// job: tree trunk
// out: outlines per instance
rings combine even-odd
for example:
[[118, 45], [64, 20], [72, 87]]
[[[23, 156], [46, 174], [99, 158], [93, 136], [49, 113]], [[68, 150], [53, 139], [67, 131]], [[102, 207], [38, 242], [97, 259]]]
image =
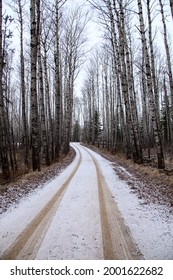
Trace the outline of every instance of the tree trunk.
[[55, 46], [55, 159], [58, 160], [59, 160], [60, 147], [60, 118], [61, 118], [60, 113], [61, 111], [60, 112], [61, 105], [60, 107], [61, 101], [61, 89], [60, 66], [60, 54], [59, 39], [60, 41], [59, 34], [59, 4], [58, 2], [60, 1], [56, 1], [56, 22], [55, 27], [56, 29], [55, 34], [56, 39]]
[[3, 59], [2, 40], [2, 0], [0, 0], [0, 154], [1, 158], [2, 174], [5, 179], [9, 177], [10, 175], [10, 171], [8, 158], [7, 143], [5, 129], [5, 121], [4, 108], [3, 89], [3, 83], [2, 79], [3, 73]]
[[155, 108], [154, 98], [153, 93], [152, 80], [150, 63], [148, 51], [145, 34], [144, 20], [143, 18], [142, 5], [141, 0], [138, 0], [139, 19], [140, 23], [140, 29], [141, 35], [142, 45], [144, 52], [145, 65], [147, 78], [147, 82], [149, 97], [151, 114], [152, 116], [152, 121], [154, 132], [155, 141], [157, 150], [158, 166], [159, 169], [164, 169], [165, 167], [164, 157], [162, 144], [161, 137], [159, 129], [157, 116]]
[[49, 148], [51, 161], [53, 162], [54, 160], [55, 155], [54, 154], [54, 132], [53, 121], [51, 112], [50, 95], [49, 85], [48, 72], [47, 55], [46, 45], [44, 45], [44, 69], [45, 87], [45, 93], [47, 105], [48, 117], [48, 128], [49, 144], [50, 147]]
[[165, 124], [164, 131], [166, 131], [165, 135], [164, 135], [165, 141], [166, 143], [164, 144], [168, 144], [170, 148], [172, 144], [171, 141], [172, 137], [171, 136], [171, 127], [170, 122], [171, 118], [170, 109], [170, 104], [168, 96], [166, 82], [166, 81], [164, 76], [163, 86], [164, 92], [165, 106], [164, 111], [165, 109], [165, 122], [166, 122]]
[[[162, 21], [163, 25], [164, 41], [166, 54], [167, 62], [168, 73], [169, 79], [169, 83], [171, 99], [171, 131], [171, 136], [173, 136], [173, 82], [172, 67], [172, 63], [170, 55], [169, 46], [167, 36], [167, 31], [165, 18], [164, 13], [162, 0], [159, 0], [161, 11]], [[173, 150], [171, 145], [171, 152], [173, 156]], [[170, 140], [173, 141], [173, 139]]]
[[37, 11], [39, 11], [39, 0], [31, 0], [30, 12], [31, 20], [31, 102], [30, 100], [31, 106], [31, 135], [32, 155], [32, 163], [33, 171], [38, 170], [40, 170], [40, 147], [39, 127], [38, 110], [37, 89], [37, 55], [38, 35], [38, 31], [37, 29], [39, 24], [36, 19], [36, 3], [37, 5]]
[[170, 0], [170, 5], [172, 16], [173, 19], [173, 0]]
[[150, 0], [147, 0], [147, 13], [148, 17], [149, 33], [149, 43], [150, 49], [151, 67], [151, 72], [153, 87], [153, 91], [155, 103], [155, 108], [157, 116], [159, 131], [160, 129], [160, 122], [159, 105], [159, 96], [157, 84], [156, 79], [156, 73], [155, 60], [153, 44], [152, 31], [152, 22], [151, 15]]
[[145, 75], [145, 65], [144, 54], [143, 52], [142, 59], [142, 71], [141, 76], [142, 83], [141, 87], [142, 99], [142, 116], [143, 134], [143, 147], [146, 148], [147, 148], [148, 153], [148, 157], [150, 160], [150, 137], [149, 128], [150, 124], [148, 103], [148, 93], [147, 88], [146, 79], [144, 75]]
[[26, 108], [26, 104], [25, 106], [26, 101], [26, 97], [25, 80], [25, 68], [24, 61], [23, 42], [23, 14], [22, 9], [21, 0], [18, 0], [19, 9], [19, 13], [20, 31], [20, 69], [21, 83], [22, 101], [22, 113], [23, 131], [24, 147], [25, 151], [24, 156], [24, 161], [26, 169], [27, 171], [29, 167], [29, 147], [28, 130], [27, 125]]
[[38, 60], [39, 78], [39, 82], [40, 98], [40, 102], [41, 120], [41, 131], [43, 147], [43, 154], [44, 160], [47, 166], [51, 165], [50, 164], [49, 151], [48, 146], [48, 142], [46, 126], [45, 110], [44, 93], [43, 75], [42, 63], [41, 54], [41, 50], [40, 41], [39, 39], [38, 50]]

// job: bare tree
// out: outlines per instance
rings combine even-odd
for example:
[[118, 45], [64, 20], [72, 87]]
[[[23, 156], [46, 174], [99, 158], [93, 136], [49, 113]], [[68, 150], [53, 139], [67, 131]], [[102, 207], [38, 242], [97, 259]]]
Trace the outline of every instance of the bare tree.
[[170, 5], [172, 16], [173, 18], [173, 0], [170, 0]]
[[157, 149], [158, 164], [158, 168], [163, 169], [165, 168], [165, 164], [164, 159], [163, 149], [160, 131], [159, 128], [158, 120], [155, 105], [153, 91], [152, 78], [151, 73], [151, 69], [149, 56], [146, 39], [145, 34], [145, 30], [143, 14], [142, 5], [141, 0], [138, 0], [139, 19], [140, 23], [140, 30], [142, 43], [144, 58], [145, 68], [147, 79], [147, 84], [149, 96], [150, 105], [150, 109], [152, 117], [152, 121], [154, 132], [155, 141]]
[[55, 60], [55, 121], [55, 159], [57, 160], [59, 159], [60, 147], [60, 135], [61, 117], [61, 94], [62, 96], [61, 87], [61, 82], [60, 63], [60, 17], [60, 5], [65, 3], [67, 1], [62, 1], [56, 0], [55, 15], [55, 56], [54, 54]]
[[18, 0], [18, 15], [20, 27], [20, 66], [21, 84], [22, 102], [22, 112], [23, 130], [23, 135], [25, 151], [24, 156], [24, 160], [26, 168], [28, 169], [29, 165], [29, 143], [28, 128], [26, 112], [26, 94], [25, 75], [25, 69], [24, 50], [24, 42], [23, 35], [24, 31], [23, 24], [23, 6], [21, 2], [21, 0]]
[[81, 65], [84, 52], [83, 47], [86, 40], [85, 33], [85, 28], [87, 20], [87, 15], [82, 12], [82, 6], [74, 9], [71, 13], [71, 15], [69, 11], [68, 19], [66, 18], [64, 29], [64, 36], [62, 44], [64, 57], [64, 94], [65, 92], [64, 100], [64, 128], [63, 147], [63, 151], [66, 155], [69, 150], [69, 145], [71, 137], [72, 121], [73, 100], [74, 90], [74, 82], [78, 73], [78, 70]]
[[[163, 0], [159, 0], [160, 7], [162, 19], [163, 26], [164, 42], [166, 54], [167, 62], [168, 75], [169, 79], [169, 83], [171, 99], [171, 105], [173, 109], [173, 77], [172, 70], [171, 59], [169, 47], [167, 30], [165, 17], [164, 14], [164, 7], [162, 1]], [[171, 110], [171, 139], [173, 139], [173, 110]], [[173, 154], [173, 149], [172, 152]], [[172, 150], [172, 147], [171, 148]]]
[[[41, 35], [42, 34], [38, 34], [38, 66], [39, 84], [39, 88], [40, 106], [40, 112], [41, 116], [40, 120], [41, 122], [41, 134], [43, 146], [43, 154], [44, 160], [47, 166], [51, 165], [50, 164], [49, 149], [48, 145], [48, 141], [46, 125], [45, 106], [45, 98], [44, 91], [43, 72], [42, 60], [41, 49], [41, 44], [40, 39]], [[41, 29], [40, 32], [41, 33]]]
[[5, 126], [5, 115], [3, 91], [3, 65], [4, 61], [3, 60], [2, 35], [2, 18], [3, 20], [2, 11], [2, 0], [0, 0], [0, 153], [1, 159], [2, 173], [4, 178], [8, 178], [10, 174], [10, 172], [7, 149], [7, 143], [6, 134], [5, 132], [7, 128]]
[[31, 81], [31, 101], [30, 99], [31, 107], [31, 133], [32, 155], [32, 167], [34, 171], [36, 170], [40, 170], [40, 141], [39, 126], [38, 109], [37, 88], [37, 69], [38, 47], [38, 36], [40, 20], [40, 1], [38, 0], [31, 0], [30, 5], [31, 28]]
[[53, 34], [55, 33], [54, 29], [56, 30], [56, 26], [54, 27], [54, 17], [50, 16], [55, 12], [51, 10], [50, 6], [45, 3], [44, 4], [44, 11], [43, 9], [42, 14], [43, 20], [42, 18], [41, 36], [41, 43], [43, 50], [42, 56], [43, 58], [43, 64], [44, 90], [45, 94], [44, 98], [45, 102], [45, 114], [47, 130], [47, 140], [48, 150], [46, 147], [46, 149], [50, 155], [49, 158], [50, 162], [53, 162], [55, 158], [54, 147], [54, 129], [53, 116], [53, 112], [51, 104], [52, 100], [51, 99], [51, 83], [50, 78], [49, 79], [50, 74], [48, 74], [53, 72], [50, 67], [51, 62], [50, 57], [52, 53], [53, 56], [53, 52], [51, 52], [51, 49], [53, 49], [53, 38], [54, 38]]

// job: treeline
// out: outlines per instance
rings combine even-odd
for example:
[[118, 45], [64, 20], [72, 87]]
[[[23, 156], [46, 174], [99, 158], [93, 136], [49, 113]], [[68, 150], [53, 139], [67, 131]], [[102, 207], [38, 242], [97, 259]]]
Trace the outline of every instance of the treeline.
[[171, 40], [169, 35], [168, 24], [173, 24], [173, 1], [168, 2], [161, 0], [154, 1], [148, 0], [143, 1], [139, 0], [135, 1], [122, 0], [116, 1], [88, 1], [97, 11], [99, 19], [104, 31], [104, 42], [102, 48], [99, 48], [93, 55], [88, 66], [81, 103], [83, 106], [83, 120], [84, 124], [83, 133], [83, 141], [104, 146], [114, 153], [118, 151], [123, 151], [126, 155], [127, 159], [133, 158], [134, 162], [140, 163], [151, 159], [151, 153], [156, 155], [158, 168], [165, 169], [165, 155], [169, 153], [169, 159], [173, 158], [173, 86]]
[[[14, 17], [8, 15], [6, 11], [9, 7], [3, 9], [2, 4], [3, 0], [0, 0], [0, 166], [3, 178], [8, 178], [22, 169], [26, 172], [32, 167], [33, 170], [40, 170], [42, 164], [50, 165], [51, 163], [59, 160], [60, 153], [67, 154], [69, 151], [69, 145], [71, 137], [72, 116], [74, 88], [74, 83], [80, 67], [85, 49], [84, 45], [86, 40], [85, 33], [85, 28], [87, 20], [87, 16], [81, 6], [76, 8], [69, 8], [66, 0], [31, 0], [30, 2], [23, 0], [13, 0], [8, 3], [13, 11]], [[20, 44], [17, 45], [15, 50], [11, 42], [18, 37], [20, 38]]]
[[[107, 0], [87, 1], [91, 9], [97, 10], [97, 18], [104, 35], [102, 45], [97, 48], [90, 57], [84, 79], [82, 91], [82, 97], [74, 97], [74, 87], [76, 78], [83, 62], [86, 48], [86, 39], [85, 30], [88, 20], [88, 14], [83, 6], [85, 1], [81, 1], [81, 6], [73, 7], [73, 1], [67, 0], [31, 0], [29, 4], [27, 0], [8, 0], [13, 12], [13, 17], [9, 15], [2, 6], [2, 0], [0, 0], [0, 166], [3, 178], [7, 178], [21, 170], [27, 173], [31, 166], [33, 170], [40, 170], [42, 164], [49, 165], [59, 159], [60, 154], [68, 154], [70, 141], [84, 141], [106, 147], [113, 153], [123, 151], [128, 159], [133, 158], [134, 162], [141, 163], [152, 158], [153, 152], [156, 156], [158, 168], [165, 169], [165, 156], [173, 157], [173, 84], [171, 42], [172, 38], [169, 33], [170, 27], [173, 23], [173, 1], [155, 0], [134, 1], [126, 0]], [[14, 50], [12, 42], [16, 40], [16, 35], [20, 41]]]

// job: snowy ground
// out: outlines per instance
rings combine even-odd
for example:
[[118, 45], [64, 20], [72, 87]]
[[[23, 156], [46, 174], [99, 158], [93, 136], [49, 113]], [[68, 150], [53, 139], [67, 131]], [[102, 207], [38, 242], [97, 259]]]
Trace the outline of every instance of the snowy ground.
[[[54, 215], [51, 220], [42, 240], [40, 245], [35, 254], [36, 259], [104, 259], [102, 239], [102, 232], [100, 216], [96, 170], [92, 159], [87, 150], [76, 144], [74, 145], [77, 155], [72, 164], [56, 178], [48, 184], [37, 189], [25, 198], [23, 198], [19, 204], [12, 207], [0, 216], [0, 255], [3, 256], [4, 252], [11, 246], [28, 224], [30, 224], [37, 214], [58, 190], [70, 174], [79, 160], [81, 152], [82, 158], [78, 170], [71, 180]], [[145, 259], [173, 259], [173, 216], [167, 209], [153, 204], [146, 204], [133, 192], [125, 181], [119, 179], [113, 168], [113, 164], [90, 150], [90, 152], [99, 163], [100, 169], [115, 201], [134, 240]]]
[[[101, 157], [99, 159], [100, 164], [104, 167], [105, 172], [104, 174], [106, 178], [112, 194], [124, 218], [126, 223], [130, 229], [132, 235], [139, 248], [143, 255], [145, 259], [167, 259], [173, 260], [173, 216], [170, 212], [168, 208], [154, 204], [146, 204], [143, 200], [138, 198], [136, 194], [130, 188], [128, 184], [124, 181], [119, 179], [118, 177], [112, 169], [112, 164]], [[129, 172], [124, 169], [125, 172]]]

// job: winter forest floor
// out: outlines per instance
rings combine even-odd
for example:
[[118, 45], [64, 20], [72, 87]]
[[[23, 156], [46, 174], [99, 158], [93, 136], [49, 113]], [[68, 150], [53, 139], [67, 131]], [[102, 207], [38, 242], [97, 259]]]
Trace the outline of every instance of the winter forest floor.
[[131, 160], [125, 159], [125, 154], [120, 154], [112, 155], [107, 149], [103, 148], [97, 148], [96, 146], [88, 145], [86, 146], [95, 151], [107, 159], [114, 163], [114, 169], [119, 178], [127, 182], [131, 189], [132, 190], [137, 193], [138, 197], [139, 198], [144, 200], [146, 204], [150, 203], [154, 203], [160, 205], [165, 205], [169, 207], [171, 213], [173, 213], [173, 175], [168, 175], [154, 167], [150, 166], [149, 164], [143, 165], [136, 164]]
[[[96, 147], [91, 145], [86, 145], [91, 149], [95, 151], [107, 159], [114, 163], [114, 169], [119, 178], [127, 182], [133, 192], [137, 193], [138, 197], [144, 200], [147, 205], [150, 201], [159, 205], [164, 205], [168, 206], [171, 212], [173, 212], [173, 175], [169, 176], [161, 172], [156, 168], [152, 167], [148, 165], [144, 166], [145, 165], [134, 164], [132, 160], [126, 160], [124, 155], [121, 154], [113, 155], [105, 149]], [[65, 169], [73, 160], [75, 156], [75, 152], [72, 148], [69, 154], [65, 158], [61, 158], [59, 162], [55, 163], [48, 167], [43, 167], [41, 172], [31, 172], [13, 180], [9, 183], [1, 185], [1, 180], [0, 183], [0, 213], [1, 213], [7, 210], [11, 204], [18, 202], [22, 197], [27, 195], [31, 191], [35, 189], [39, 186], [52, 179]]]
[[41, 171], [32, 172], [32, 171], [26, 174], [20, 176], [16, 178], [5, 184], [4, 183], [0, 178], [0, 213], [1, 213], [7, 210], [11, 204], [17, 203], [22, 197], [27, 195], [27, 194], [35, 189], [39, 186], [42, 185], [52, 179], [63, 171], [73, 160], [75, 156], [75, 151], [71, 147], [69, 154], [65, 157], [60, 157], [60, 158], [59, 162], [55, 163], [48, 167], [42, 167]]

